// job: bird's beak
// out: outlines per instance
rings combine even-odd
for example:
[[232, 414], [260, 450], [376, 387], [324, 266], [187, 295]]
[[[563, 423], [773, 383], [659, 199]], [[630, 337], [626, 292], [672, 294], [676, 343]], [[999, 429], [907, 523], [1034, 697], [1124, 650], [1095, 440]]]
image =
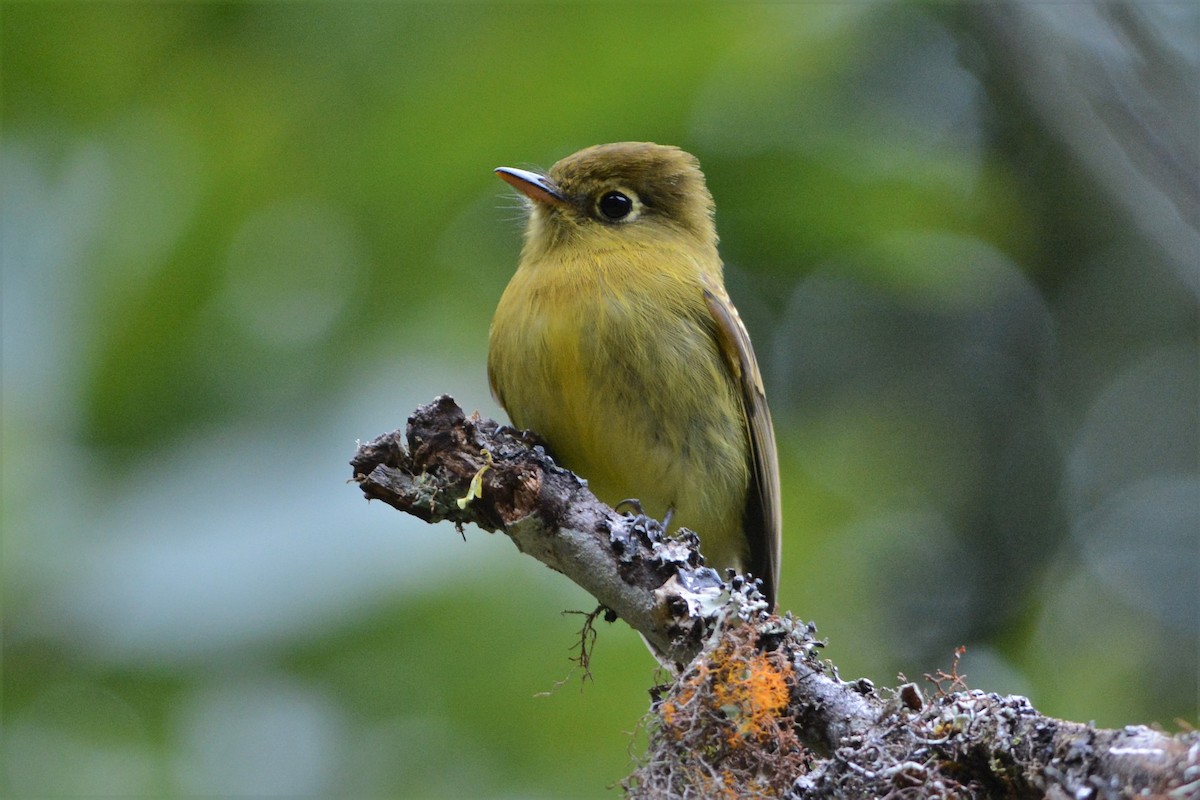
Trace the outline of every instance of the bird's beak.
[[506, 167], [495, 168], [495, 173], [503, 180], [534, 201], [548, 205], [562, 205], [566, 203], [566, 199], [556, 184], [549, 178], [541, 174], [516, 168]]

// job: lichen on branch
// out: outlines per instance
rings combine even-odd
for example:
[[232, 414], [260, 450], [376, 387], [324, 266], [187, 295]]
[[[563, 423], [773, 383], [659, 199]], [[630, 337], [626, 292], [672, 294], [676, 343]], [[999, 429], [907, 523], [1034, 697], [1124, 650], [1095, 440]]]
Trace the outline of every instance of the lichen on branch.
[[867, 680], [841, 681], [833, 665], [820, 658], [815, 626], [770, 613], [753, 580], [734, 575], [726, 582], [704, 565], [695, 533], [668, 538], [655, 520], [617, 512], [597, 500], [580, 478], [556, 465], [533, 436], [463, 412], [447, 395], [415, 410], [406, 427], [359, 446], [352, 463], [354, 479], [366, 496], [431, 522], [446, 520], [508, 535], [520, 550], [570, 578], [641, 634], [675, 675], [671, 685], [658, 692], [649, 716], [650, 746], [640, 768], [625, 783], [629, 796], [652, 798], [719, 797], [1067, 798], [1200, 797], [1200, 734], [1193, 729], [1173, 736], [1141, 725], [1108, 730], [1043, 716], [1024, 698], [967, 689], [956, 665], [932, 677], [929, 698], [914, 684], [878, 690]]

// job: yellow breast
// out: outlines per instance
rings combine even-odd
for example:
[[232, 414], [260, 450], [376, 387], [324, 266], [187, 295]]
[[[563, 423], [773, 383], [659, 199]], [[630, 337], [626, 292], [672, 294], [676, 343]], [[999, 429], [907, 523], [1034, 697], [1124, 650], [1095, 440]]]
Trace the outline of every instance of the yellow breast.
[[713, 321], [704, 301], [703, 264], [666, 246], [625, 249], [616, 246], [569, 253], [558, 250], [555, 260], [525, 258], [501, 299], [491, 326], [488, 373], [494, 392], [515, 425], [535, 431], [547, 442], [558, 461], [587, 479], [594, 493], [609, 504], [637, 497], [647, 513], [661, 519], [669, 508], [674, 509], [673, 524], [696, 529], [712, 566], [743, 568], [746, 556], [741, 524], [750, 472], [746, 424], [738, 389], [718, 350]]

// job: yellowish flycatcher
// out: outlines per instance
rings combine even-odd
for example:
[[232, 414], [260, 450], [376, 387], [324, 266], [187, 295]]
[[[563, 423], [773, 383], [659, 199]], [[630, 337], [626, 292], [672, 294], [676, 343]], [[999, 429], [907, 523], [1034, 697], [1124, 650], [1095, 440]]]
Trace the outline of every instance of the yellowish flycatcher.
[[556, 162], [547, 175], [503, 166], [495, 173], [526, 196], [530, 211], [520, 263], [497, 307], [490, 330], [488, 373], [494, 395], [516, 425], [542, 436], [558, 462], [585, 478], [596, 495], [609, 504], [636, 497], [646, 513], [698, 532], [708, 565], [754, 574], [773, 607], [778, 586], [781, 536], [778, 465], [772, 424], [756, 359], [745, 328], [724, 287], [712, 199], [695, 157], [676, 148], [649, 143], [617, 143], [588, 148]]

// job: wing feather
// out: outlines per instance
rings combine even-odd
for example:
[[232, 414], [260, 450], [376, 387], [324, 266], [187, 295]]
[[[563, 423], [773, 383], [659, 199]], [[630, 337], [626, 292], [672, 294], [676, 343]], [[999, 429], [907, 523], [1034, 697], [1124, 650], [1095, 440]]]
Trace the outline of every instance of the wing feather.
[[716, 291], [706, 287], [704, 294], [710, 313], [717, 324], [718, 342], [726, 364], [740, 389], [752, 459], [751, 484], [748, 491], [743, 525], [750, 547], [750, 571], [763, 581], [763, 590], [773, 608], [779, 581], [781, 549], [781, 511], [778, 460], [771, 416], [766, 401], [761, 375], [748, 333], [737, 312], [723, 289]]

